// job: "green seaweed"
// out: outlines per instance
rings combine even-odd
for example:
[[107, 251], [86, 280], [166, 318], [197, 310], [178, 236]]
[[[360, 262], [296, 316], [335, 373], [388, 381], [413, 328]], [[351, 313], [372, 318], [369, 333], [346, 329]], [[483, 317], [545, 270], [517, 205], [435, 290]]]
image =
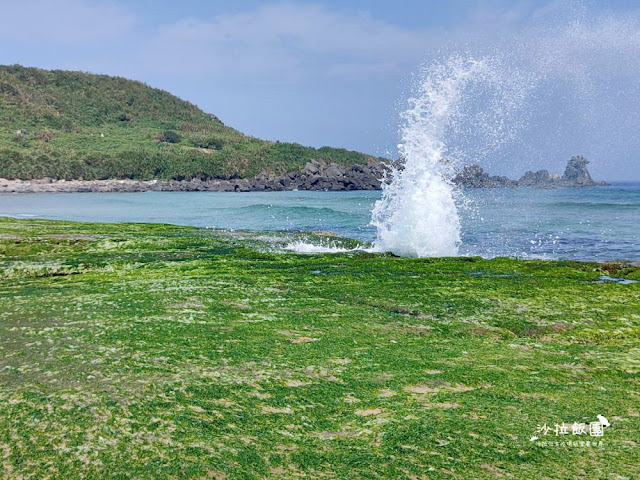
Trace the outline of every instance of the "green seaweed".
[[[637, 475], [640, 422], [640, 283], [626, 285], [595, 283], [603, 273], [638, 279], [638, 266], [581, 262], [467, 258], [410, 259], [363, 252], [305, 255], [280, 251], [289, 238], [323, 242], [327, 236], [301, 233], [225, 232], [167, 225], [135, 224], [112, 225], [0, 218], [0, 478], [239, 478], [632, 478]], [[603, 437], [535, 433], [539, 425], [594, 421], [600, 413], [612, 422]], [[602, 446], [543, 446], [542, 441], [596, 441]]]

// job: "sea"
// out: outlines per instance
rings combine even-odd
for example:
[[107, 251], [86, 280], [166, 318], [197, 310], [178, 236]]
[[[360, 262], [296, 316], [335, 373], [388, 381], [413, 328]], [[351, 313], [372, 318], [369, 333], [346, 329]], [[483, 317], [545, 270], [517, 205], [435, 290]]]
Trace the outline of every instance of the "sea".
[[[458, 247], [459, 255], [481, 256], [487, 258], [502, 256], [521, 258], [640, 261], [640, 182], [634, 183], [614, 183], [605, 187], [540, 189], [467, 189], [458, 201], [461, 221], [461, 242]], [[381, 195], [380, 191], [327, 192], [323, 191], [288, 191], [239, 193], [207, 192], [76, 193], [0, 194], [0, 217], [60, 219], [84, 222], [132, 222], [176, 224], [227, 230], [290, 231], [328, 231], [367, 242], [376, 242], [376, 228], [370, 225], [372, 208]], [[307, 245], [303, 251], [314, 251]]]

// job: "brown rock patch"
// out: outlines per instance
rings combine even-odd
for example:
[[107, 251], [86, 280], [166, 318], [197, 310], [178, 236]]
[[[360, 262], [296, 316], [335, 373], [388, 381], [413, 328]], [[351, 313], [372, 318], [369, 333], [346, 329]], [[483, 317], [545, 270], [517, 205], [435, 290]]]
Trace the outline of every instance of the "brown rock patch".
[[379, 408], [374, 408], [376, 409], [364, 409], [356, 410], [355, 415], [360, 416], [369, 416], [382, 414], [383, 410]]

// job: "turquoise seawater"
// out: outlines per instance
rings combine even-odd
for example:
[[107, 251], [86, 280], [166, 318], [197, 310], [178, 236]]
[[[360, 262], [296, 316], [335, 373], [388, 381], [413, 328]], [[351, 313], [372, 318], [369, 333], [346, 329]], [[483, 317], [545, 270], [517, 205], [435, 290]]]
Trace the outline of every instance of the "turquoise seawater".
[[[368, 225], [373, 204], [380, 196], [380, 191], [334, 192], [291, 191], [237, 193], [203, 192], [88, 193], [74, 194], [32, 194], [0, 195], [0, 215], [27, 218], [41, 218], [99, 222], [153, 222], [239, 230], [289, 230], [332, 231], [350, 237], [368, 241], [375, 240], [375, 229]], [[469, 205], [461, 209], [462, 239], [460, 254], [469, 255], [604, 260], [620, 259], [640, 261], [640, 183], [619, 183], [606, 187], [545, 190], [521, 189], [481, 189], [463, 191]]]

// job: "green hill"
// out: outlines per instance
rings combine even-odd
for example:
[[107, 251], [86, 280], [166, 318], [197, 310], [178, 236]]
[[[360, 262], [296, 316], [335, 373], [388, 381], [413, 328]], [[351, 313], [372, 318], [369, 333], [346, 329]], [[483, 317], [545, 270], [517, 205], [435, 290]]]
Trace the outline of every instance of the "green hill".
[[140, 82], [109, 76], [67, 71], [51, 71], [15, 66], [0, 66], [0, 177], [26, 179], [49, 177], [57, 179], [183, 179], [240, 178], [253, 176], [264, 170], [277, 174], [299, 169], [312, 159], [335, 162], [344, 166], [365, 162], [372, 157], [357, 152], [327, 147], [316, 149], [297, 144], [266, 141], [247, 136], [225, 125], [215, 116], [204, 112], [194, 105], [164, 91], [152, 88]]

